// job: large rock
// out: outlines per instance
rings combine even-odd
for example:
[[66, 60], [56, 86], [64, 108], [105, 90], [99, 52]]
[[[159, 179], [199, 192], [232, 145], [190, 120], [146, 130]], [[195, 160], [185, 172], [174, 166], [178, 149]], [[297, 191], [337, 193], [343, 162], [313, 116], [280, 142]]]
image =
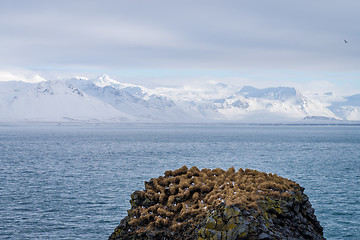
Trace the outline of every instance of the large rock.
[[170, 239], [212, 239], [216, 240], [259, 239], [324, 239], [322, 228], [317, 220], [307, 196], [303, 193], [304, 189], [294, 182], [276, 175], [259, 172], [255, 170], [241, 169], [237, 173], [233, 167], [226, 171], [219, 169], [204, 169], [200, 170], [195, 167], [189, 169], [185, 166], [174, 171], [167, 171], [164, 176], [145, 182], [145, 191], [135, 191], [131, 196], [131, 208], [108, 239], [150, 239]]

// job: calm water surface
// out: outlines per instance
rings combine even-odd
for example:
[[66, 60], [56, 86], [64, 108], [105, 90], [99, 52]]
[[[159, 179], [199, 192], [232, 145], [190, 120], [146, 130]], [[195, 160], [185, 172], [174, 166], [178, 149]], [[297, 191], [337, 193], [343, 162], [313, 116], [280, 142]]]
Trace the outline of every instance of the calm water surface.
[[145, 189], [143, 182], [163, 174], [167, 169], [176, 169], [184, 165], [202, 168], [249, 168], [272, 173], [294, 180], [304, 186], [323, 228], [326, 239], [359, 239], [360, 230], [360, 126], [256, 126], [234, 125], [132, 125], [108, 126], [2, 126], [0, 128], [0, 239], [107, 239], [129, 208], [130, 195], [133, 191]]

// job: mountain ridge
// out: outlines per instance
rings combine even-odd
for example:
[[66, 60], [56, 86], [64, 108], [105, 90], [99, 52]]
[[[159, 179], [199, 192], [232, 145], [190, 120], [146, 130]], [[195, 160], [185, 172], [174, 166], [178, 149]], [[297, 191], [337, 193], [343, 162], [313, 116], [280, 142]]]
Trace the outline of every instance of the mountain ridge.
[[[46, 122], [51, 121], [65, 122], [70, 121], [86, 122], [90, 121], [99, 122], [189, 122], [193, 123], [210, 122], [230, 122], [249, 123], [284, 122], [288, 121], [293, 122], [305, 120], [328, 121], [360, 121], [360, 94], [345, 97], [340, 101], [329, 102], [307, 97], [295, 88], [289, 87], [276, 87], [259, 89], [251, 86], [245, 86], [226, 97], [197, 100], [197, 99], [173, 99], [170, 94], [159, 93], [153, 89], [148, 89], [142, 86], [119, 82], [105, 74], [93, 79], [89, 79], [81, 77], [74, 77], [66, 79], [50, 80], [37, 83], [13, 82], [0, 82], [0, 122], [13, 121], [42, 121]], [[332, 93], [327, 93], [323, 96], [331, 96]]]

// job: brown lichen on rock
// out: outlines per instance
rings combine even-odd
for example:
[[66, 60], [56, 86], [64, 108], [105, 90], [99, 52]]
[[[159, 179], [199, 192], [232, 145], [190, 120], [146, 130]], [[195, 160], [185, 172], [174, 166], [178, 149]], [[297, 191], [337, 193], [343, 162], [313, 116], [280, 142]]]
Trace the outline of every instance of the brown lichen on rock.
[[128, 216], [122, 220], [109, 239], [253, 239], [285, 239], [291, 237], [299, 239], [322, 239], [322, 228], [316, 218], [307, 197], [303, 192], [303, 188], [293, 181], [280, 177], [275, 174], [268, 174], [248, 169], [235, 171], [233, 167], [226, 171], [219, 168], [211, 170], [206, 168], [200, 171], [197, 167], [188, 168], [185, 166], [173, 171], [166, 171], [164, 176], [152, 179], [145, 183], [145, 191], [135, 191], [131, 196], [131, 208], [128, 212]]

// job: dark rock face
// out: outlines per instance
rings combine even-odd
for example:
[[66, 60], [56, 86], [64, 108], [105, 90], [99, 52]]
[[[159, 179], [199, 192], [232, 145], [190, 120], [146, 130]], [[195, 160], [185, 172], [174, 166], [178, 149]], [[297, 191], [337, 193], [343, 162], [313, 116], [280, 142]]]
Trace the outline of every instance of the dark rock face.
[[304, 198], [299, 201], [288, 201], [284, 200], [278, 201], [268, 198], [260, 203], [259, 211], [252, 209], [248, 210], [239, 208], [234, 205], [228, 206], [224, 205], [220, 205], [207, 216], [205, 223], [197, 233], [197, 239], [268, 239], [324, 239], [322, 235], [323, 230], [316, 218], [309, 202], [304, 194]]
[[145, 191], [135, 191], [131, 197], [131, 208], [128, 212], [128, 216], [123, 219], [109, 238], [110, 240], [117, 239], [127, 239], [131, 240], [140, 239], [158, 240], [175, 239], [212, 239], [216, 240], [261, 239], [324, 239], [323, 230], [316, 218], [314, 211], [307, 196], [303, 193], [304, 189], [292, 181], [273, 175], [247, 169], [245, 171], [241, 169], [237, 172], [232, 168], [227, 171], [219, 169], [211, 170], [207, 169], [199, 170], [194, 167], [189, 170], [184, 167], [174, 171], [167, 171], [164, 176], [145, 182]]

